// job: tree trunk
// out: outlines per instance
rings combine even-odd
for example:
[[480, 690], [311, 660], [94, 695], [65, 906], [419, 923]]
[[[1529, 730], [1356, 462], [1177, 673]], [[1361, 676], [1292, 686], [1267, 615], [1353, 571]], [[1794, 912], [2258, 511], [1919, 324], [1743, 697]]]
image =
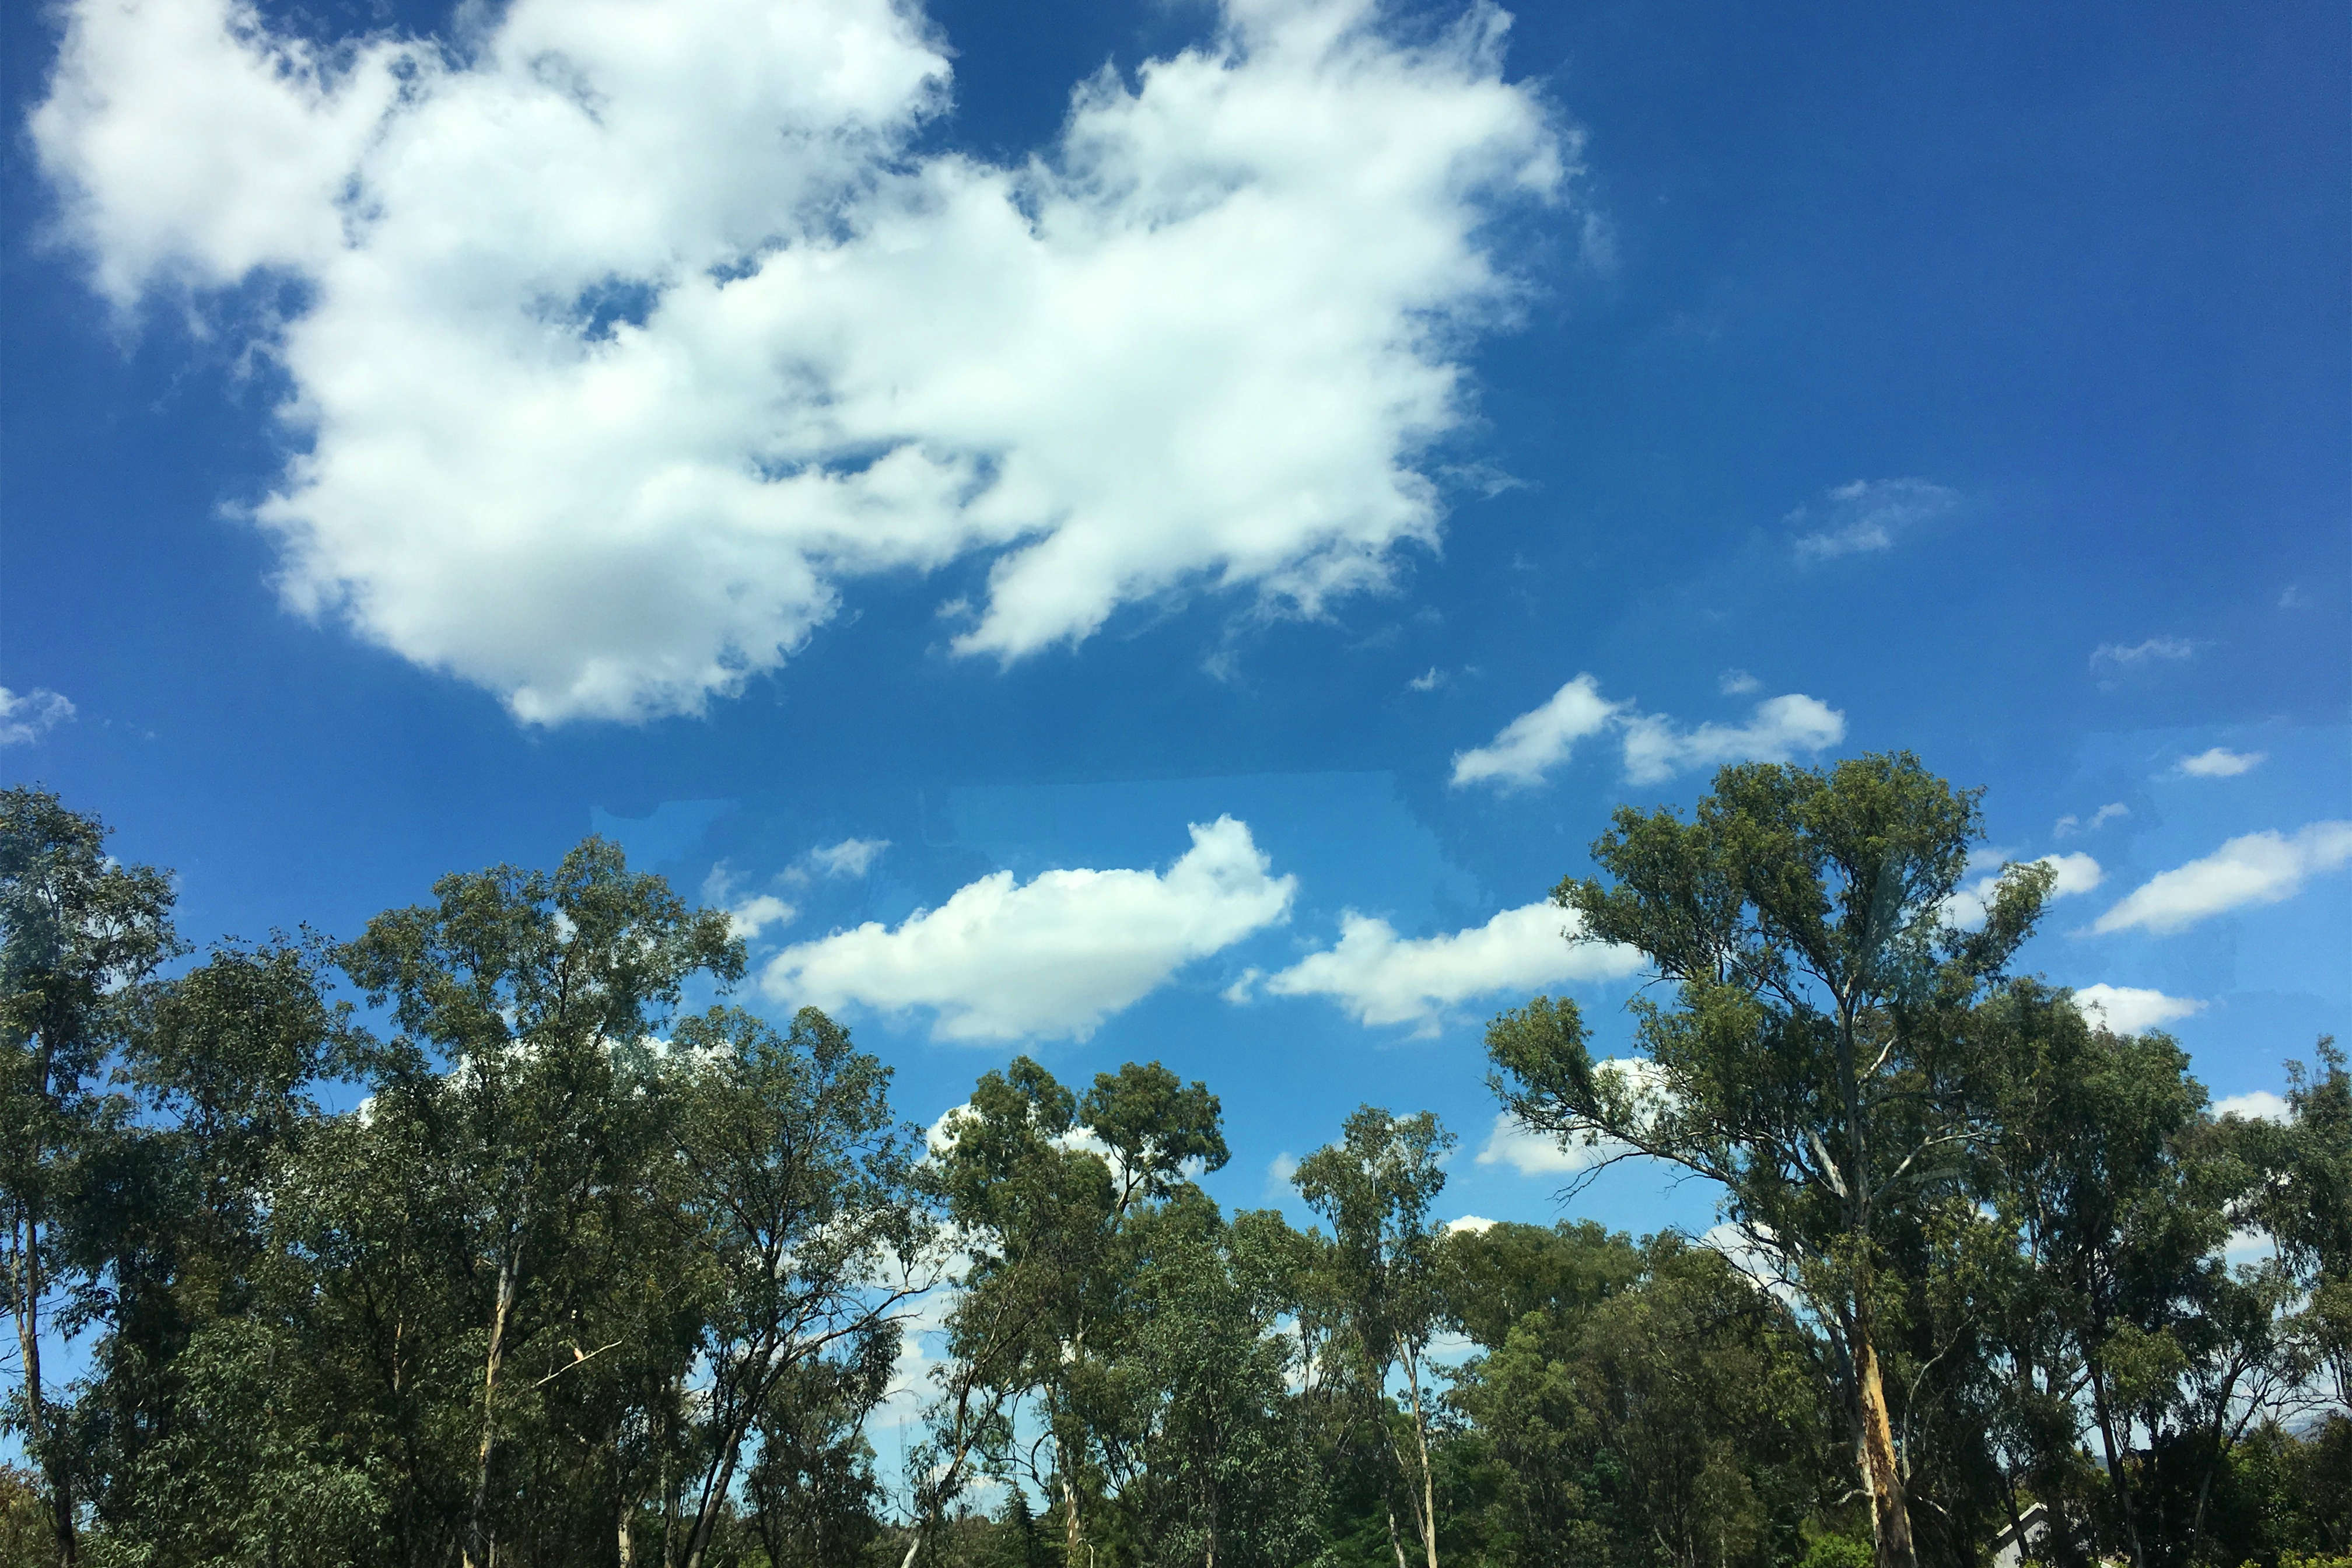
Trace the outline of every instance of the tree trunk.
[[2126, 1527], [2126, 1542], [2134, 1568], [2145, 1568], [2146, 1559], [2139, 1534], [2135, 1500], [2126, 1462], [2128, 1456], [2119, 1451], [2111, 1413], [2105, 1393], [2103, 1371], [2095, 1361], [2089, 1368], [2095, 1415], [2107, 1462], [2110, 1483], [2115, 1487]]
[[1066, 1563], [1071, 1568], [1076, 1568], [1079, 1562], [1083, 1541], [1078, 1499], [1066, 1453], [1063, 1457], [1063, 1484], [1066, 1510]]
[[1389, 1537], [1398, 1568], [1409, 1568], [1402, 1550], [1401, 1539], [1398, 1533], [1393, 1506], [1387, 1508], [1387, 1521]]
[[486, 1568], [489, 1555], [485, 1531], [488, 1493], [496, 1437], [495, 1401], [503, 1352], [503, 1342], [519, 1287], [519, 1242], [501, 1260], [486, 1360], [477, 1473], [464, 1546], [464, 1568]]
[[1894, 1442], [1879, 1363], [1865, 1319], [1859, 1320], [1855, 1348], [1857, 1390], [1862, 1415], [1861, 1451], [1864, 1481], [1871, 1501], [1877, 1568], [1915, 1568], [1916, 1559], [1905, 1489]]
[[1409, 1396], [1420, 1462], [1421, 1500], [1418, 1521], [1425, 1559], [1425, 1568], [1438, 1568], [1437, 1528], [1434, 1514], [1433, 1477], [1426, 1435], [1426, 1423], [1419, 1391], [1417, 1357], [1409, 1353], [1403, 1361], [1408, 1378]]
[[14, 1307], [24, 1371], [26, 1402], [26, 1434], [32, 1452], [37, 1456], [50, 1489], [51, 1524], [61, 1563], [69, 1567], [77, 1562], [78, 1551], [71, 1479], [53, 1437], [42, 1384], [37, 1317], [40, 1288], [37, 1222], [20, 1205], [20, 1229]]

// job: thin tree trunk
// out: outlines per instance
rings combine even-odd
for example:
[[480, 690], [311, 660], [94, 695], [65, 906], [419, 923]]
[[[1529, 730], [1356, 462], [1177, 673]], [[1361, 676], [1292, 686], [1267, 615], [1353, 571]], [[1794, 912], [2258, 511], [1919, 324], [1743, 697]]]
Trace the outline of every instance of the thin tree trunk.
[[1403, 1362], [1408, 1377], [1409, 1397], [1420, 1461], [1422, 1495], [1419, 1521], [1426, 1568], [1438, 1568], [1437, 1528], [1434, 1514], [1433, 1477], [1426, 1435], [1426, 1423], [1418, 1386], [1418, 1358], [1409, 1353]]
[[470, 1507], [464, 1554], [465, 1568], [483, 1568], [490, 1556], [485, 1536], [485, 1518], [492, 1459], [496, 1442], [495, 1399], [503, 1354], [504, 1339], [519, 1286], [520, 1244], [519, 1240], [501, 1259], [485, 1366], [481, 1425], [476, 1480]]
[[1083, 1536], [1077, 1495], [1065, 1452], [1062, 1464], [1066, 1512], [1066, 1563], [1075, 1568], [1083, 1544]]
[[1388, 1534], [1398, 1568], [1408, 1568], [1397, 1529], [1393, 1506], [1387, 1508]]
[[615, 1532], [618, 1568], [635, 1568], [635, 1552], [632, 1529], [634, 1502], [625, 1489], [624, 1473], [619, 1448], [620, 1437], [617, 1431], [610, 1447], [616, 1512]]
[[2146, 1559], [2140, 1540], [2134, 1496], [2125, 1463], [2126, 1456], [2119, 1453], [2111, 1414], [2104, 1389], [2104, 1375], [2095, 1362], [2089, 1371], [2095, 1414], [2107, 1462], [2110, 1482], [2116, 1489], [2126, 1527], [2126, 1540], [2134, 1568], [2145, 1568]]
[[53, 1531], [61, 1562], [70, 1567], [79, 1557], [71, 1479], [54, 1441], [42, 1384], [37, 1317], [40, 1288], [37, 1221], [21, 1205], [15, 1312], [25, 1373], [27, 1411], [27, 1436], [49, 1484]]
[[1859, 1321], [1855, 1350], [1857, 1384], [1862, 1414], [1862, 1456], [1866, 1487], [1871, 1496], [1877, 1568], [1914, 1568], [1916, 1558], [1905, 1490], [1894, 1442], [1878, 1359], [1865, 1317]]
[[688, 1537], [684, 1568], [700, 1568], [719, 1512], [726, 1500], [743, 1442], [747, 1439], [751, 1416], [747, 1414], [723, 1436], [716, 1478], [706, 1489]]

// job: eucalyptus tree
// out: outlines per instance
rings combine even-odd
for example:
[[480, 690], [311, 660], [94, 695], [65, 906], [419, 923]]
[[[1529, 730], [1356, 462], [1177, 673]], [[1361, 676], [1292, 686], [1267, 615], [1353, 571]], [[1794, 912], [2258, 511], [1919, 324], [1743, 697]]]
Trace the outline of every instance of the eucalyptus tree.
[[2232, 1127], [2232, 1142], [2256, 1177], [2238, 1215], [2270, 1240], [2297, 1297], [2294, 1331], [2316, 1378], [2331, 1394], [2336, 1415], [2352, 1418], [2352, 1074], [2332, 1036], [2320, 1038], [2314, 1063], [2289, 1061], [2284, 1121], [2240, 1120]]
[[96, 818], [69, 811], [52, 792], [16, 786], [0, 792], [0, 1201], [6, 1205], [5, 1234], [0, 1237], [22, 1380], [5, 1415], [43, 1476], [58, 1552], [66, 1563], [76, 1561], [78, 1498], [76, 1467], [41, 1367], [46, 1314], [55, 1303], [61, 1279], [50, 1254], [55, 1230], [78, 1199], [88, 1145], [115, 1109], [102, 1072], [121, 1043], [139, 984], [180, 949], [171, 921], [173, 893], [167, 874], [150, 867], [120, 865], [104, 852], [108, 830]]
[[1314, 1560], [1320, 1552], [1325, 1494], [1307, 1413], [1288, 1390], [1297, 1365], [1297, 1342], [1281, 1322], [1293, 1306], [1300, 1238], [1276, 1211], [1247, 1211], [1224, 1220], [1204, 1195], [1186, 1194], [1163, 1205], [1139, 1226], [1134, 1316], [1124, 1358], [1128, 1389], [1140, 1409], [1129, 1426], [1141, 1435], [1133, 1453], [1134, 1478], [1122, 1491], [1148, 1562], [1188, 1568], [1285, 1568]]
[[[1431, 1452], [1432, 1408], [1423, 1383], [1428, 1347], [1445, 1319], [1438, 1229], [1431, 1224], [1431, 1207], [1445, 1182], [1441, 1160], [1455, 1141], [1431, 1112], [1402, 1117], [1366, 1104], [1347, 1118], [1339, 1142], [1323, 1147], [1301, 1161], [1292, 1178], [1306, 1203], [1332, 1227], [1314, 1281], [1345, 1331], [1335, 1342], [1353, 1382], [1384, 1435], [1424, 1568], [1438, 1568], [1439, 1544], [1435, 1473]], [[1402, 1374], [1408, 1450], [1391, 1421], [1388, 1384]], [[1405, 1561], [1391, 1507], [1387, 1526], [1400, 1568]]]
[[[372, 1006], [388, 1006], [400, 1032], [373, 1055], [373, 1116], [412, 1128], [426, 1183], [459, 1222], [471, 1293], [467, 1336], [479, 1345], [478, 1400], [460, 1552], [468, 1568], [487, 1565], [499, 1528], [492, 1503], [503, 1432], [529, 1408], [510, 1396], [531, 1393], [599, 1352], [578, 1338], [576, 1319], [595, 1281], [574, 1263], [603, 1193], [631, 1188], [644, 1134], [625, 1058], [661, 1028], [696, 976], [730, 985], [742, 975], [746, 957], [721, 911], [689, 909], [658, 876], [629, 872], [618, 846], [592, 837], [549, 873], [504, 867], [440, 879], [432, 903], [382, 913], [338, 956]], [[505, 1373], [519, 1351], [546, 1372], [521, 1389], [509, 1389]]]
[[[788, 1448], [806, 1450], [816, 1426], [791, 1406], [797, 1397], [821, 1396], [842, 1446], [856, 1444], [856, 1423], [881, 1399], [898, 1350], [900, 1307], [923, 1289], [930, 1226], [916, 1192], [909, 1144], [920, 1132], [893, 1124], [887, 1097], [889, 1071], [821, 1011], [803, 1007], [782, 1035], [742, 1010], [715, 1008], [677, 1026], [655, 1080], [674, 1144], [680, 1194], [708, 1289], [699, 1307], [704, 1328], [693, 1346], [701, 1378], [691, 1405], [699, 1466], [679, 1563], [701, 1568], [751, 1438], [764, 1431], [778, 1447], [761, 1479], [774, 1483]], [[838, 1505], [844, 1455], [803, 1451], [799, 1472], [816, 1476], [809, 1497]]]
[[1198, 1081], [1187, 1086], [1159, 1064], [1127, 1064], [1116, 1074], [1099, 1074], [1082, 1100], [1025, 1056], [979, 1080], [969, 1104], [949, 1119], [929, 1178], [970, 1258], [948, 1321], [950, 1358], [930, 1467], [943, 1472], [920, 1484], [932, 1514], [950, 1500], [971, 1457], [1054, 1493], [1066, 1559], [1077, 1563], [1087, 1548], [1087, 1499], [1100, 1499], [1139, 1434], [1117, 1372], [1134, 1303], [1135, 1228], [1151, 1211], [1195, 1193], [1190, 1172], [1221, 1167], [1227, 1159], [1217, 1100]]
[[[360, 1468], [334, 1461], [320, 1435], [341, 1415], [314, 1380], [302, 1329], [287, 1310], [310, 1283], [283, 1254], [276, 1201], [299, 1176], [324, 1122], [313, 1093], [320, 1078], [346, 1070], [364, 1037], [324, 987], [325, 943], [309, 933], [258, 945], [222, 942], [199, 967], [144, 987], [124, 1045], [121, 1076], [136, 1110], [98, 1144], [80, 1242], [107, 1287], [90, 1297], [95, 1338], [83, 1427], [93, 1466], [105, 1479], [92, 1497], [111, 1559], [135, 1545], [157, 1564], [209, 1560], [361, 1561], [378, 1510], [377, 1490]], [[286, 1402], [294, 1384], [310, 1397]]]
[[1977, 931], [1955, 930], [1947, 915], [1982, 831], [1978, 792], [1957, 792], [1906, 752], [1848, 760], [1824, 771], [1759, 763], [1725, 768], [1687, 822], [1674, 811], [1621, 808], [1591, 852], [1612, 882], [1568, 878], [1553, 900], [1582, 919], [1582, 940], [1630, 944], [1673, 989], [1670, 1005], [1644, 995], [1633, 1003], [1643, 1058], [1635, 1065], [1594, 1063], [1575, 1004], [1541, 997], [1496, 1019], [1487, 1033], [1498, 1095], [1522, 1123], [1586, 1148], [1597, 1166], [1631, 1153], [1660, 1158], [1719, 1183], [1728, 1217], [1806, 1303], [1848, 1411], [1881, 1568], [1906, 1568], [1916, 1560], [1906, 1478], [1887, 1395], [1885, 1323], [1912, 1283], [1890, 1275], [1889, 1242], [1917, 1208], [1953, 1193], [1969, 1150], [1986, 1136], [1979, 1042], [1968, 1021], [2033, 925], [2053, 877], [2047, 867], [2008, 868]]

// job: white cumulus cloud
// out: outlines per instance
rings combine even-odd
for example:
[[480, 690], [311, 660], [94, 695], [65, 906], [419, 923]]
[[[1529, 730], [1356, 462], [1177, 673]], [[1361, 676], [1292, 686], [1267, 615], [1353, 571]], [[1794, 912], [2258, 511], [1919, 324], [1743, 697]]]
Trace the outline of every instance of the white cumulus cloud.
[[[2051, 900], [2078, 895], [2096, 889], [2104, 879], [2104, 870], [2092, 856], [2077, 852], [2044, 856], [2025, 864], [2049, 867], [2056, 873], [2047, 897]], [[1943, 910], [1943, 919], [1948, 925], [1972, 930], [1984, 921], [1989, 904], [1999, 885], [2001, 874], [1997, 870], [1957, 889]]]
[[[1758, 702], [1746, 724], [1705, 723], [1685, 730], [1667, 716], [1638, 713], [1631, 701], [1604, 699], [1594, 678], [1586, 673], [1567, 683], [1541, 706], [1512, 720], [1489, 744], [1454, 754], [1451, 783], [1455, 787], [1484, 783], [1507, 791], [1532, 787], [1570, 759], [1578, 742], [1613, 729], [1618, 733], [1626, 780], [1636, 784], [1656, 784], [1685, 771], [1738, 761], [1789, 762], [1837, 743], [1845, 735], [1844, 715], [1815, 699], [1797, 692]], [[1752, 690], [1757, 683], [1742, 671], [1732, 671], [1723, 680], [1726, 692]]]
[[61, 694], [46, 689], [35, 689], [21, 694], [0, 686], [0, 746], [31, 744], [53, 728], [76, 717], [76, 705]]
[[2332, 820], [2310, 824], [2291, 836], [2264, 831], [2231, 838], [2210, 855], [2160, 874], [2140, 886], [2098, 918], [2090, 929], [2099, 934], [2137, 927], [2160, 934], [2173, 932], [2225, 911], [2248, 905], [2280, 902], [2294, 895], [2310, 877], [2341, 868], [2352, 860], [2352, 821]]
[[[1616, 1140], [1571, 1132], [1566, 1140], [1528, 1128], [1506, 1111], [1497, 1113], [1486, 1142], [1475, 1158], [1480, 1164], [1508, 1164], [1524, 1175], [1578, 1173], [1629, 1154], [1629, 1146]], [[1655, 1065], [1644, 1058], [1618, 1058], [1595, 1063], [1594, 1073], [1622, 1080], [1633, 1094], [1633, 1110], [1645, 1120], [1670, 1104]]]
[[1839, 743], [1846, 733], [1843, 714], [1810, 696], [1790, 693], [1758, 703], [1748, 722], [1737, 725], [1704, 723], [1691, 730], [1679, 730], [1670, 719], [1656, 715], [1631, 716], [1624, 721], [1623, 758], [1627, 781], [1643, 784], [1660, 783], [1681, 772], [1744, 761], [1789, 762]]
[[[948, 46], [901, 0], [514, 0], [458, 47], [382, 33], [321, 48], [277, 30], [248, 0], [67, 0], [57, 69], [31, 121], [32, 145], [100, 291], [120, 307], [182, 299], [252, 341], [289, 378], [279, 418], [297, 450], [252, 514], [278, 544], [282, 597], [422, 665], [484, 685], [527, 722], [693, 711], [788, 657], [861, 575], [990, 558], [987, 584], [954, 647], [1006, 659], [1091, 635], [1118, 606], [1194, 587], [1250, 594], [1268, 608], [1313, 615], [1332, 596], [1386, 585], [1402, 546], [1434, 542], [1442, 519], [1431, 446], [1466, 421], [1468, 339], [1507, 322], [1525, 289], [1488, 237], [1502, 215], [1561, 199], [1577, 147], [1534, 85], [1504, 79], [1505, 14], [1475, 4], [1444, 26], [1396, 30], [1371, 0], [1228, 0], [1206, 45], [1079, 83], [1055, 143], [1017, 164], [916, 148], [950, 99]], [[295, 281], [272, 309], [235, 315], [255, 279]]]
[[2250, 772], [2266, 759], [2266, 752], [2238, 752], [2218, 746], [2199, 753], [2180, 759], [2177, 765], [2180, 773], [2199, 777], [2233, 777]]
[[1544, 704], [1509, 721], [1489, 744], [1455, 754], [1451, 782], [1455, 788], [1475, 783], [1491, 783], [1506, 789], [1528, 787], [1539, 783], [1548, 772], [1567, 761], [1578, 742], [1604, 731], [1618, 713], [1620, 705], [1601, 699], [1594, 678], [1581, 674], [1564, 685]]
[[1591, 1145], [1572, 1142], [1564, 1147], [1555, 1136], [1527, 1128], [1506, 1112], [1497, 1113], [1486, 1143], [1475, 1158], [1479, 1164], [1507, 1164], [1523, 1175], [1573, 1173], [1597, 1164], [1615, 1149], [1616, 1145]]
[[1339, 942], [1264, 980], [1264, 989], [1275, 994], [1328, 996], [1365, 1026], [1413, 1025], [1422, 1037], [1437, 1034], [1450, 1009], [1475, 997], [1562, 983], [1622, 978], [1639, 972], [1645, 962], [1635, 950], [1619, 945], [1575, 941], [1580, 918], [1547, 901], [1499, 912], [1483, 926], [1422, 939], [1402, 939], [1386, 921], [1350, 910], [1343, 912]]
[[2171, 996], [2156, 990], [2099, 984], [2074, 989], [2074, 1001], [2087, 1018], [2120, 1035], [2137, 1034], [2204, 1010], [2208, 1004], [2200, 1000]]
[[1916, 477], [1876, 480], [1855, 480], [1829, 490], [1818, 503], [1792, 511], [1786, 521], [1807, 529], [1794, 540], [1795, 553], [1803, 561], [1890, 550], [1898, 535], [1946, 515], [1958, 504], [1958, 492]]
[[2292, 1108], [2284, 1097], [2268, 1090], [2255, 1090], [2222, 1098], [2212, 1104], [2212, 1111], [2217, 1116], [2236, 1116], [2251, 1120], [2263, 1120], [2284, 1124], [2292, 1120]]
[[852, 1004], [890, 1013], [918, 1007], [933, 1011], [932, 1038], [964, 1042], [1087, 1037], [1109, 1016], [1133, 1004], [1189, 963], [1286, 918], [1297, 888], [1294, 876], [1275, 877], [1245, 825], [1229, 816], [1191, 827], [1192, 847], [1164, 872], [1135, 869], [1056, 869], [1018, 885], [1010, 871], [996, 872], [961, 888], [936, 910], [919, 910], [894, 928], [875, 921], [785, 949], [762, 971], [761, 989], [777, 1001], [836, 1009]]

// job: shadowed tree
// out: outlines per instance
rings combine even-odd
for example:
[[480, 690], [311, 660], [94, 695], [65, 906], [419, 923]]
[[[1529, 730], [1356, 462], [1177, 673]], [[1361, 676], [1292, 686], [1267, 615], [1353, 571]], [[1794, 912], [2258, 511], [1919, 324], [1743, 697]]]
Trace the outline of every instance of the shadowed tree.
[[173, 896], [167, 874], [151, 868], [118, 866], [103, 850], [108, 831], [97, 819], [67, 810], [53, 793], [33, 788], [0, 790], [0, 1200], [7, 1207], [1, 1245], [22, 1381], [5, 1418], [42, 1472], [58, 1552], [68, 1564], [76, 1561], [78, 1494], [73, 1458], [42, 1371], [42, 1339], [60, 1280], [50, 1252], [54, 1231], [79, 1197], [88, 1146], [116, 1110], [100, 1078], [124, 1037], [139, 984], [179, 948], [170, 919]]

